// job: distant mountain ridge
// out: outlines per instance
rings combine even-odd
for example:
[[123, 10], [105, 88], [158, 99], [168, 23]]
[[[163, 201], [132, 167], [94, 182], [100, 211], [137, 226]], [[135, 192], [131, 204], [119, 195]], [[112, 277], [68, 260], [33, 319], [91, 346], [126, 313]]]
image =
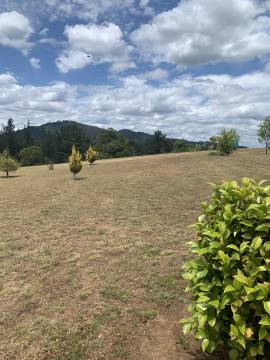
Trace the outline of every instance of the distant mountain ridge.
[[[96, 136], [106, 129], [74, 121], [68, 120], [61, 120], [63, 121], [50, 122], [37, 126], [30, 126], [31, 131], [31, 135], [34, 140], [41, 140], [44, 133], [44, 131], [48, 131], [55, 132], [61, 131], [63, 127], [71, 125], [75, 125], [79, 127], [83, 133], [91, 139], [91, 141], [94, 141]], [[146, 140], [152, 137], [153, 135], [143, 132], [139, 131], [135, 131], [128, 129], [123, 129], [116, 132], [123, 135], [127, 140], [137, 142], [135, 143], [142, 144]], [[200, 141], [190, 141], [182, 139], [186, 144], [194, 145], [199, 144], [203, 144], [206, 142]], [[16, 130], [18, 134], [23, 134], [25, 129]], [[175, 138], [171, 140], [176, 140]]]

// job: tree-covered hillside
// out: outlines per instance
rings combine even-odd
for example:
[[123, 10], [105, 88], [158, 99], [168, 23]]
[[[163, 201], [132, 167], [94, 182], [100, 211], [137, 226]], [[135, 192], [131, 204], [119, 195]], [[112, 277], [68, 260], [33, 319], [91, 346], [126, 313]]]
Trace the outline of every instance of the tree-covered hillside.
[[11, 156], [19, 160], [25, 165], [32, 165], [52, 162], [54, 163], [67, 162], [73, 144], [83, 155], [91, 144], [99, 152], [99, 158], [110, 158], [162, 153], [201, 150], [208, 148], [208, 142], [189, 142], [185, 140], [173, 139], [168, 138], [159, 129], [152, 135], [142, 132], [137, 132], [126, 129], [118, 131], [111, 129], [101, 129], [101, 128], [71, 121], [62, 121], [44, 124], [40, 126], [31, 126], [29, 122], [23, 129], [15, 131], [14, 120], [9, 119], [5, 125], [3, 124], [0, 133], [0, 153], [7, 149]]

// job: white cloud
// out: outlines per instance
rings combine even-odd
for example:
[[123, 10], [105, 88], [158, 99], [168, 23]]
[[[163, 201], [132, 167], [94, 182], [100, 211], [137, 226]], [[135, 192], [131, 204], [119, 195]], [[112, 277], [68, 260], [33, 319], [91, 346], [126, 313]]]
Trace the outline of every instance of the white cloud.
[[135, 1], [133, 0], [90, 0], [46, 0], [47, 5], [53, 9], [54, 9], [53, 15], [57, 18], [62, 17], [66, 18], [69, 17], [77, 17], [84, 20], [97, 20], [101, 16], [106, 14], [110, 14], [112, 15], [116, 12], [120, 13], [122, 11], [127, 10], [132, 7]]
[[146, 79], [149, 80], [163, 80], [168, 78], [169, 76], [169, 72], [167, 70], [160, 68], [156, 68], [156, 69], [140, 75], [141, 77]]
[[30, 62], [33, 68], [35, 69], [39, 69], [40, 67], [40, 59], [33, 57], [31, 59], [30, 57]]
[[61, 54], [59, 58], [56, 59], [56, 62], [57, 66], [62, 73], [66, 73], [70, 71], [71, 70], [81, 69], [92, 62], [92, 56], [88, 55], [84, 52], [76, 50], [68, 49], [70, 50], [65, 51]]
[[91, 63], [111, 63], [111, 72], [120, 72], [135, 66], [133, 62], [130, 59], [131, 48], [125, 43], [121, 29], [117, 25], [110, 23], [103, 25], [84, 25], [66, 26], [64, 34], [68, 37], [68, 48], [62, 52], [55, 62], [62, 73], [66, 73], [71, 70], [80, 69]]
[[28, 117], [33, 120], [33, 124], [38, 123], [45, 120], [46, 117], [53, 119], [61, 118], [65, 114], [70, 113], [71, 117], [73, 111], [72, 106], [74, 106], [73, 99], [76, 99], [76, 87], [60, 82], [45, 86], [20, 85], [12, 74], [2, 74], [0, 77], [0, 116], [3, 121], [7, 116], [15, 118], [17, 127], [21, 127]]
[[149, 2], [151, 1], [148, 0], [140, 0], [139, 5], [140, 8], [143, 9], [143, 14], [146, 16], [154, 16], [155, 12], [153, 8], [149, 6]]
[[270, 74], [262, 71], [235, 77], [228, 75], [208, 75], [193, 77], [189, 75], [184, 75], [172, 80], [163, 81], [160, 87], [154, 86], [145, 79], [134, 76], [123, 78], [120, 86], [116, 87], [108, 86], [77, 86], [61, 82], [39, 87], [19, 84], [12, 74], [0, 74], [0, 116], [2, 120], [14, 117], [17, 126], [22, 126], [25, 121], [30, 118], [32, 124], [40, 124], [45, 122], [66, 119], [81, 121], [90, 124], [104, 127], [127, 128], [144, 131], [151, 132], [158, 128], [172, 137], [186, 138], [190, 140], [207, 140], [209, 136], [218, 132], [222, 127], [235, 128], [240, 132], [242, 144], [257, 145], [257, 128], [260, 121], [266, 116], [270, 114]]
[[47, 36], [47, 35], [49, 31], [49, 29], [45, 27], [45, 28], [42, 29], [39, 33], [40, 36]]
[[266, 2], [253, 0], [182, 0], [176, 8], [159, 14], [153, 18], [151, 23], [143, 25], [131, 34], [131, 40], [138, 48], [143, 57], [156, 63], [165, 61], [181, 67], [194, 66], [222, 61], [233, 62], [248, 60], [268, 54], [270, 50], [270, 19], [266, 12]]
[[106, 16], [106, 19], [116, 19], [123, 14], [123, 16], [135, 5], [135, 0], [42, 0], [0, 0], [0, 11], [9, 11], [16, 10], [27, 16], [31, 21], [39, 26], [43, 19], [56, 20], [64, 20], [68, 18], [78, 18], [87, 21], [97, 21], [101, 16]]
[[15, 11], [10, 12], [4, 12], [0, 13], [0, 44], [4, 46], [9, 46], [17, 49], [23, 52], [24, 54], [28, 53], [32, 45], [29, 40], [30, 37], [33, 32], [33, 30], [28, 19], [23, 15]]

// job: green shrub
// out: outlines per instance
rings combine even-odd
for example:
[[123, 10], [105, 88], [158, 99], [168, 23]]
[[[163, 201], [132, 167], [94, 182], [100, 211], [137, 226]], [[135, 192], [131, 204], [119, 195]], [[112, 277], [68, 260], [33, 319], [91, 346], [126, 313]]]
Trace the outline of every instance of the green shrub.
[[270, 353], [270, 205], [270, 186], [264, 187], [263, 182], [259, 183], [243, 177], [241, 187], [234, 181], [215, 186], [210, 202], [202, 204], [203, 212], [195, 226], [198, 232], [198, 241], [190, 243], [195, 254], [195, 258], [184, 265], [183, 277], [189, 282], [186, 291], [192, 293], [192, 302], [189, 309], [193, 316], [182, 320], [184, 334], [194, 330], [195, 338], [202, 341], [202, 350], [211, 352], [222, 347], [228, 350], [230, 359], [254, 359]]

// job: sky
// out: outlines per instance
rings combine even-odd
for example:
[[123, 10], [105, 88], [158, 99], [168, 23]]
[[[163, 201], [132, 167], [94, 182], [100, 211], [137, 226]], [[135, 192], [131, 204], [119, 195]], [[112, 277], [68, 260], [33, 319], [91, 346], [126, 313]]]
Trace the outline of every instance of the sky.
[[32, 125], [39, 125], [50, 121], [71, 120], [105, 128], [128, 129], [152, 133], [159, 128], [170, 137], [192, 140], [206, 140], [224, 128], [235, 128], [241, 136], [241, 145], [257, 146], [257, 129], [260, 122], [270, 114], [270, 0], [79, 0], [0, 0], [0, 122], [5, 123], [9, 117], [14, 119], [17, 128], [21, 128], [29, 120]]

